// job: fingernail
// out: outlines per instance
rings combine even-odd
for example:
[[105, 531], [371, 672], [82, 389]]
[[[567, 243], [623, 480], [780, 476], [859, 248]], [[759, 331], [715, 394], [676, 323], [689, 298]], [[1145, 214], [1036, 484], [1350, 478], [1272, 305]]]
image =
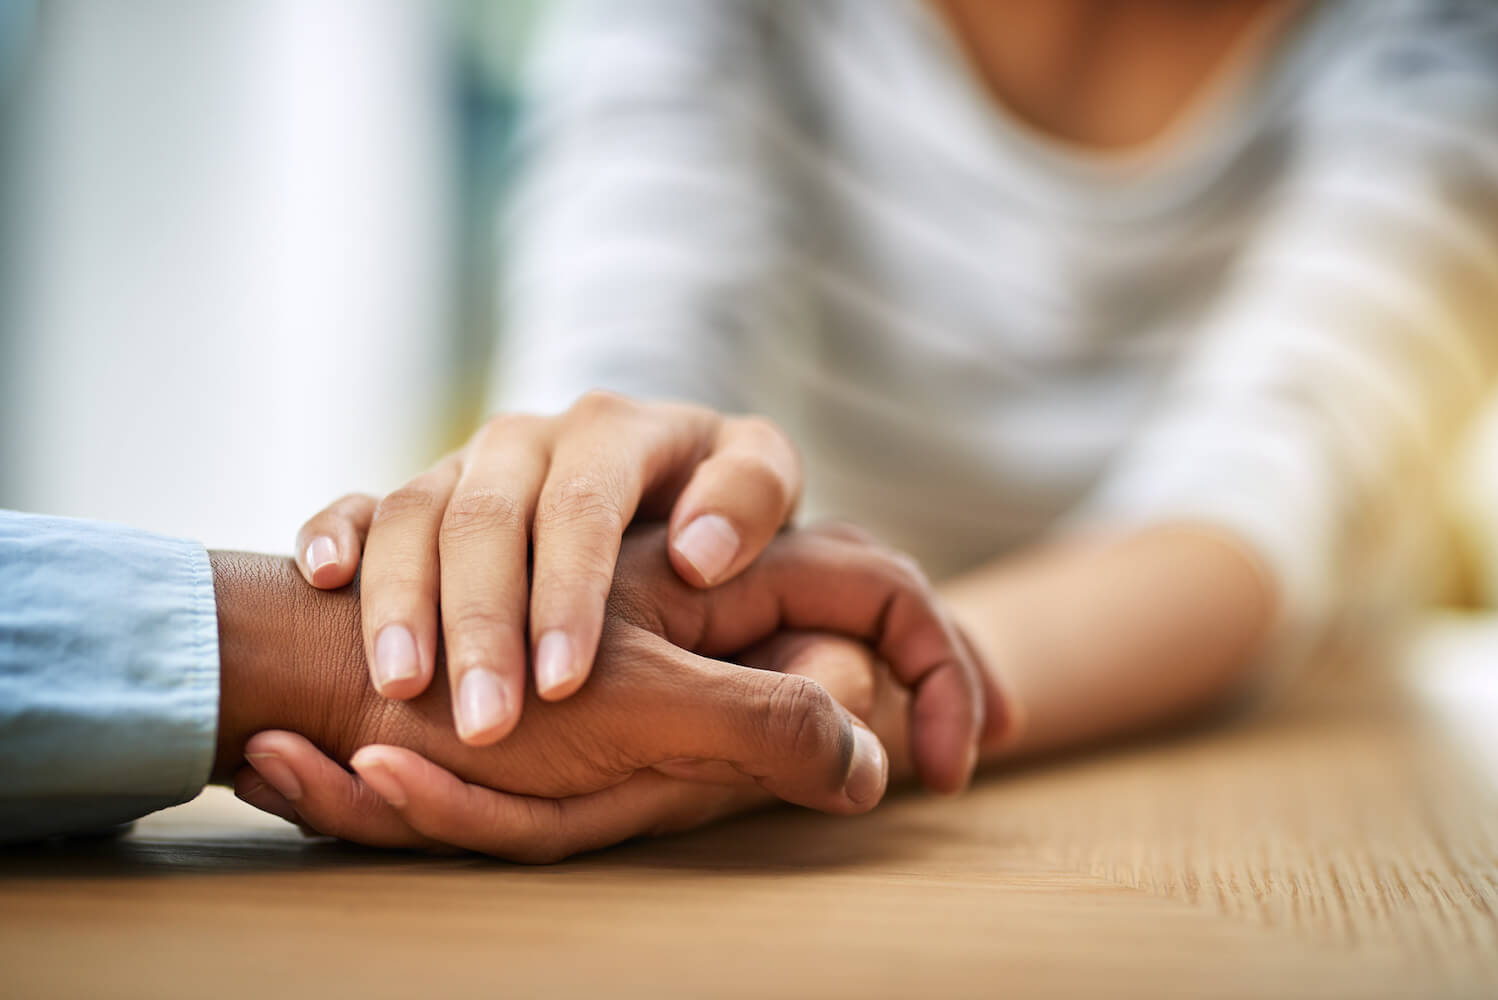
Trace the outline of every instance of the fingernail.
[[267, 753], [246, 754], [246, 759], [259, 775], [287, 800], [296, 801], [302, 796], [302, 789], [295, 775], [286, 763], [278, 755]]
[[497, 676], [490, 671], [476, 668], [467, 670], [460, 683], [457, 726], [461, 737], [466, 740], [483, 734], [498, 727], [505, 720], [508, 698]]
[[878, 799], [886, 783], [886, 758], [882, 745], [872, 732], [856, 724], [853, 728], [854, 746], [852, 765], [844, 787], [845, 796], [856, 805], [865, 806]]
[[376, 686], [382, 690], [390, 684], [415, 677], [420, 673], [419, 658], [414, 637], [408, 628], [399, 624], [386, 626], [378, 635], [375, 648], [374, 674]]
[[699, 573], [707, 583], [713, 583], [728, 569], [740, 547], [740, 541], [736, 531], [727, 519], [714, 513], [697, 517], [678, 535], [675, 548]]
[[570, 683], [577, 674], [572, 657], [571, 644], [567, 635], [559, 630], [550, 630], [543, 635], [537, 645], [535, 655], [535, 670], [537, 690], [542, 694], [548, 694]]
[[338, 562], [338, 555], [336, 543], [328, 536], [318, 536], [308, 544], [305, 554], [305, 561], [311, 575], [315, 577], [319, 570], [327, 566], [334, 565]]
[[356, 762], [353, 766], [364, 782], [372, 787], [379, 796], [392, 806], [398, 809], [407, 806], [408, 798], [402, 785], [391, 770], [382, 762], [376, 759], [365, 762]]

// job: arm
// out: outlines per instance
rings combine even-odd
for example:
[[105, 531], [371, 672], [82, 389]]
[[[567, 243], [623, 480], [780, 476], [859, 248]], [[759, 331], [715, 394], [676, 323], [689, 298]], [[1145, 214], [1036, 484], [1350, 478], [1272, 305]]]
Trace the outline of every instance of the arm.
[[[706, 591], [683, 582], [670, 565], [662, 526], [631, 531], [622, 550], [593, 681], [563, 702], [531, 701], [515, 731], [496, 747], [471, 747], [451, 733], [447, 686], [440, 672], [429, 690], [411, 701], [383, 702], [371, 689], [362, 695], [357, 735], [324, 748], [341, 762], [358, 746], [383, 742], [411, 743], [402, 733], [421, 733], [421, 750], [435, 762], [482, 784], [530, 795], [553, 797], [596, 791], [633, 770], [683, 758], [725, 761], [758, 777], [775, 793], [793, 802], [834, 811], [861, 811], [873, 802], [847, 800], [843, 785], [827, 782], [825, 760], [842, 758], [844, 772], [855, 737], [853, 719], [816, 686], [770, 671], [745, 668], [708, 657], [731, 657], [784, 629], [828, 631], [866, 642], [889, 664], [892, 675], [912, 691], [913, 757], [922, 781], [943, 791], [956, 791], [971, 772], [984, 711], [979, 669], [939, 608], [927, 582], [906, 563], [864, 540], [829, 527], [781, 533], [742, 575]], [[357, 594], [322, 593], [328, 601], [357, 601]], [[791, 719], [783, 734], [763, 729]]]
[[[631, 573], [615, 577], [617, 542], [643, 502], [646, 483], [664, 480], [669, 504], [684, 476], [691, 480], [672, 510], [667, 552], [679, 578], [699, 587], [712, 582], [721, 594], [682, 597], [687, 606], [719, 602], [739, 588], [738, 578], [682, 573], [680, 524], [694, 515], [689, 504], [714, 501], [757, 531], [741, 536], [763, 550], [785, 518], [797, 473], [793, 450], [771, 423], [723, 419], [702, 408], [673, 404], [638, 404], [610, 395], [591, 394], [561, 418], [498, 418], [480, 432], [476, 449], [453, 457], [376, 505], [372, 497], [348, 496], [317, 516], [305, 531], [340, 537], [353, 558], [322, 579], [323, 587], [348, 582], [367, 541], [363, 571], [363, 638], [382, 695], [420, 696], [437, 670], [436, 620], [440, 603], [453, 713], [462, 742], [484, 747], [508, 735], [519, 722], [526, 693], [524, 648], [517, 641], [528, 625], [533, 634], [538, 697], [553, 703], [580, 691], [580, 678], [560, 689], [548, 685], [547, 645], [558, 629], [543, 615], [555, 613], [560, 583], [591, 592], [587, 643], [569, 643], [592, 664], [605, 630], [604, 604], [617, 584], [634, 585]], [[966, 785], [976, 763], [985, 707], [980, 670], [969, 648], [932, 630], [933, 644], [882, 648], [896, 676], [914, 690], [912, 748], [919, 775], [933, 789], [954, 791]], [[787, 610], [806, 616], [793, 627], [850, 630], [854, 638], [867, 638], [870, 622], [853, 580], [816, 579], [811, 560], [804, 578], [780, 577]], [[876, 617], [887, 624], [936, 615], [924, 576], [912, 568], [905, 571], [907, 589], [920, 594]], [[391, 635], [399, 633], [410, 660], [413, 684], [393, 685], [381, 664]], [[841, 536], [826, 543], [873, 551], [863, 537]], [[715, 651], [732, 655], [759, 635], [741, 631], [738, 643]], [[704, 637], [687, 631], [678, 643], [702, 652]], [[699, 465], [697, 456], [714, 445], [720, 449]], [[558, 558], [559, 535], [573, 550]], [[531, 583], [527, 573], [527, 550], [534, 553]], [[739, 558], [740, 573], [756, 551]], [[768, 574], [762, 566], [750, 575], [763, 580]], [[502, 669], [506, 687], [495, 689]], [[765, 592], [750, 587], [751, 601]]]
[[757, 387], [766, 381], [756, 366], [766, 340], [803, 326], [797, 267], [785, 250], [796, 221], [789, 201], [780, 192], [772, 127], [776, 82], [766, 38], [777, 5], [760, 2], [700, 3], [690, 0], [572, 0], [559, 8], [543, 38], [526, 88], [528, 113], [518, 140], [522, 172], [504, 219], [499, 352], [491, 397], [495, 409], [557, 412], [588, 389], [600, 387], [642, 398], [688, 400], [729, 412], [764, 410]]
[[995, 734], [984, 740], [985, 760], [1085, 744], [1201, 711], [1246, 684], [1273, 616], [1273, 587], [1253, 556], [1235, 539], [1209, 528], [1183, 524], [1156, 528], [1121, 537], [1089, 537], [1044, 547], [1011, 560], [1004, 560], [946, 584], [942, 589], [954, 614], [994, 666], [1019, 719], [1007, 736]]
[[[941, 657], [940, 620], [909, 605], [923, 599], [885, 558], [860, 546], [825, 546], [814, 536], [776, 541], [761, 567], [716, 591], [701, 592], [680, 581], [667, 561], [658, 529], [631, 539], [601, 649], [600, 676], [581, 693], [562, 702], [535, 702], [510, 738], [495, 748], [464, 745], [452, 731], [446, 686], [440, 677], [428, 692], [409, 701], [387, 702], [368, 686], [361, 650], [357, 589], [323, 593], [304, 586], [290, 560], [240, 553], [214, 553], [223, 669], [223, 711], [213, 780], [230, 780], [257, 731], [287, 730], [344, 765], [370, 745], [410, 749], [478, 785], [529, 800], [592, 796], [624, 782], [639, 771], [682, 760], [719, 761], [784, 799], [835, 812], [862, 812], [876, 804], [885, 786], [885, 752], [853, 715], [806, 679], [712, 660], [682, 648], [687, 641], [707, 653], [744, 649], [805, 615], [862, 635], [896, 653], [917, 646]], [[840, 579], [856, 595], [843, 619], [796, 597], [791, 565], [823, 580]], [[248, 753], [252, 764], [271, 782], [286, 772], [265, 748]], [[943, 676], [957, 665], [933, 661], [928, 666]], [[878, 613], [887, 603], [907, 612], [885, 618]]]
[[[651, 399], [695, 400], [729, 412], [750, 410], [750, 346], [780, 327], [794, 287], [779, 249], [784, 222], [774, 201], [758, 108], [768, 87], [759, 37], [765, 3], [702, 4], [687, 0], [575, 0], [557, 6], [531, 70], [521, 140], [522, 175], [505, 220], [496, 414], [462, 450], [375, 506], [347, 497], [308, 523], [298, 541], [305, 574], [317, 587], [345, 585], [361, 560], [357, 538], [370, 535], [364, 566], [366, 641], [375, 683], [388, 697], [408, 698], [424, 690], [432, 674], [439, 624], [448, 650], [457, 721], [465, 740], [480, 746], [502, 740], [520, 716], [529, 657], [538, 689], [548, 700], [566, 698], [583, 685], [592, 667], [621, 533], [636, 515], [671, 518], [673, 559], [685, 578], [707, 587], [739, 573], [789, 517], [801, 492], [798, 458], [781, 433], [761, 420], [725, 418], [696, 407], [630, 403], [599, 388]], [[527, 580], [527, 550], [534, 554], [534, 574]]]
[[1430, 516], [1447, 446], [1489, 383], [1496, 355], [1490, 317], [1498, 313], [1498, 66], [1492, 61], [1498, 18], [1474, 5], [1439, 29], [1420, 23], [1382, 25], [1308, 100], [1303, 138], [1287, 180], [1227, 290], [1207, 317], [1201, 346], [1164, 395], [1156, 420], [1106, 478], [1075, 524], [1090, 529], [952, 582], [947, 594], [1012, 691], [1029, 724], [1015, 752], [1077, 743], [1200, 711], [1269, 672], [1290, 671], [1323, 631], [1356, 613], [1411, 604], [1426, 553], [1407, 541], [1411, 528]]
[[[571, 700], [534, 706], [511, 737], [494, 749], [474, 750], [448, 738], [418, 746], [382, 745], [390, 733], [441, 730], [427, 715], [441, 711], [441, 694], [388, 705], [352, 760], [353, 777], [307, 740], [286, 732], [262, 732], [248, 743], [255, 773], [241, 772], [235, 786], [246, 801], [326, 833], [384, 846], [457, 845], [521, 860], [548, 860], [642, 833], [683, 828], [762, 800], [752, 783], [785, 799], [845, 813], [870, 808], [885, 779], [885, 759], [864, 723], [848, 719], [828, 691], [895, 745], [903, 772], [937, 752], [965, 758], [977, 718], [951, 719], [909, 736], [908, 719], [942, 720], [929, 702], [910, 705], [909, 676], [896, 678], [893, 671], [923, 660], [935, 685], [954, 683], [956, 639], [935, 612], [924, 583], [902, 562], [846, 531], [828, 528], [781, 535], [743, 576], [707, 592], [690, 588], [669, 569], [659, 528], [632, 535], [624, 548], [596, 680]], [[755, 638], [783, 630], [820, 628], [862, 638], [894, 667], [874, 669], [868, 648], [844, 640], [758, 647]], [[712, 654], [730, 654], [767, 669], [745, 669], [687, 654], [681, 644]], [[715, 782], [684, 787], [684, 775]]]
[[244, 742], [256, 730], [279, 726], [315, 735], [326, 746], [344, 746], [373, 707], [362, 682], [357, 607], [347, 594], [322, 595], [299, 584], [279, 559], [208, 553], [197, 543], [89, 521], [0, 512], [0, 842], [105, 829], [194, 797], [208, 780], [227, 780], [241, 761]]
[[[444, 690], [392, 710], [368, 685], [361, 647], [357, 590], [324, 593], [304, 586], [290, 560], [249, 554], [205, 552], [198, 544], [96, 523], [0, 512], [0, 840], [11, 841], [104, 829], [194, 797], [208, 780], [229, 781], [242, 761], [251, 735], [261, 730], [290, 729], [341, 762], [370, 741], [418, 749], [468, 778], [534, 795], [587, 794], [623, 782], [636, 770], [684, 758], [724, 761], [751, 774], [769, 792], [839, 811], [863, 811], [877, 802], [884, 789], [885, 754], [856, 720], [811, 682], [766, 670], [748, 670], [694, 656], [640, 627], [619, 624], [611, 636], [625, 662], [588, 697], [537, 713], [502, 753], [465, 748], [452, 736]], [[622, 605], [630, 615], [695, 629], [706, 605], [693, 610], [657, 539], [654, 578], [670, 577], [672, 608], [655, 613], [647, 600]], [[773, 580], [758, 602], [762, 620], [778, 600]], [[759, 628], [720, 610], [716, 621]]]
[[[836, 812], [863, 812], [879, 801], [886, 783], [886, 755], [868, 729], [814, 681], [771, 669], [749, 669], [690, 653], [684, 644], [715, 654], [738, 652], [785, 627], [824, 625], [868, 640], [930, 689], [950, 687], [969, 669], [923, 586], [896, 561], [859, 542], [810, 532], [780, 537], [748, 573], [711, 592], [692, 588], [671, 569], [661, 528], [638, 536], [628, 544], [605, 635], [602, 676], [574, 699], [536, 705], [500, 748], [472, 748], [453, 735], [445, 684], [407, 702], [386, 702], [366, 684], [356, 589], [322, 593], [302, 584], [290, 559], [205, 552], [194, 544], [93, 524], [6, 514], [0, 521], [6, 603], [0, 622], [0, 661], [7, 695], [0, 742], [7, 766], [2, 807], [8, 840], [95, 829], [192, 797], [207, 779], [229, 780], [256, 731], [288, 729], [340, 763], [370, 744], [415, 751], [478, 786], [503, 789], [520, 816], [563, 817], [562, 806], [542, 806], [538, 799], [580, 799], [608, 812], [608, 789], [631, 783], [638, 772], [674, 767], [684, 760], [715, 762], [781, 798]], [[973, 741], [977, 715], [949, 721], [943, 741], [929, 748], [950, 765]], [[553, 849], [566, 828], [523, 831], [504, 848], [522, 857]], [[263, 750], [252, 755], [268, 779], [285, 774]], [[597, 836], [599, 816], [578, 820]]]

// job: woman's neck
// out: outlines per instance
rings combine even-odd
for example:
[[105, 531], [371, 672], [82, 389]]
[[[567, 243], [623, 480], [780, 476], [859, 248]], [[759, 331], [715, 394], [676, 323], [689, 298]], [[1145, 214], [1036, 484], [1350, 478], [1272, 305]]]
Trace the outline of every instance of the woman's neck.
[[1077, 145], [1113, 150], [1144, 145], [1168, 132], [1232, 62], [1257, 55], [1259, 40], [1296, 5], [1296, 0], [1027, 0], [999, 3], [988, 0], [928, 0], [961, 42], [979, 79], [1006, 109], [1043, 132]]

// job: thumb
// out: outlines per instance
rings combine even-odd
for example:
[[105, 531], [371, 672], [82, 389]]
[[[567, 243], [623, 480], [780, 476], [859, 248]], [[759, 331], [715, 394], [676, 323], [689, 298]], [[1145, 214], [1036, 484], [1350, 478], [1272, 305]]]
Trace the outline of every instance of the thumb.
[[774, 424], [761, 418], [727, 418], [718, 430], [711, 454], [695, 468], [671, 512], [669, 559], [681, 578], [695, 586], [708, 588], [733, 577], [754, 561], [789, 519], [800, 497], [802, 482], [800, 462], [793, 444]]
[[881, 800], [888, 782], [888, 755], [877, 736], [816, 681], [809, 677], [726, 664], [676, 650], [684, 668], [701, 676], [673, 685], [676, 695], [655, 700], [659, 713], [655, 730], [662, 737], [656, 762], [684, 759], [724, 761], [784, 801], [831, 813], [854, 814], [868, 811]]

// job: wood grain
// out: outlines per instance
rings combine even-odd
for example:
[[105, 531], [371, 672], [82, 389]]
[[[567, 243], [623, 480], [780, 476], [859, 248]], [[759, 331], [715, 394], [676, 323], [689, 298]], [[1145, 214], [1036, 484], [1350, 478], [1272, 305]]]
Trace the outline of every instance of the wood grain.
[[130, 836], [0, 853], [0, 996], [85, 996], [799, 996], [1498, 997], [1498, 728], [1498, 623], [1449, 619], [1434, 621], [1398, 652], [1321, 667], [1277, 708], [1229, 725], [989, 775], [969, 794], [949, 801], [908, 794], [855, 821], [780, 809], [682, 837], [637, 843], [548, 868], [526, 868], [470, 857], [419, 857], [309, 840], [217, 792], [139, 823]]

